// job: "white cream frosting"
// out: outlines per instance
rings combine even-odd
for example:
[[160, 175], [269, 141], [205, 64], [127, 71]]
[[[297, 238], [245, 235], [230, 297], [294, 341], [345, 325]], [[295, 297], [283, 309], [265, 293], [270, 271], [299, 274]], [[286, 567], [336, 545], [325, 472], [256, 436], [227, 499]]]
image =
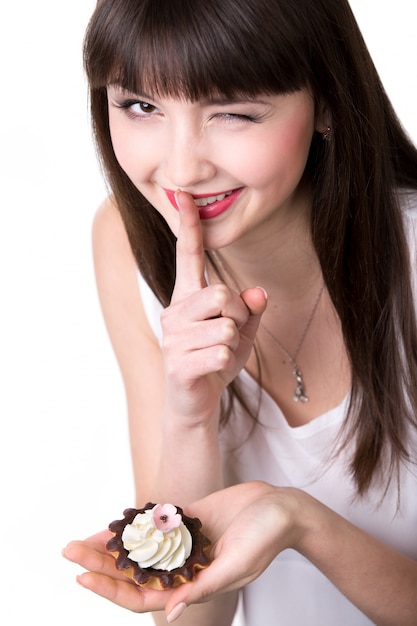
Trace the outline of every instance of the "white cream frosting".
[[129, 552], [129, 559], [137, 562], [140, 567], [145, 568], [151, 567], [160, 570], [170, 571], [183, 565], [191, 553], [192, 545], [192, 536], [182, 521], [179, 526], [168, 532], [163, 532], [155, 527], [152, 516], [152, 510], [148, 510], [143, 513], [137, 514], [131, 524], [127, 524], [122, 534], [123, 547]]

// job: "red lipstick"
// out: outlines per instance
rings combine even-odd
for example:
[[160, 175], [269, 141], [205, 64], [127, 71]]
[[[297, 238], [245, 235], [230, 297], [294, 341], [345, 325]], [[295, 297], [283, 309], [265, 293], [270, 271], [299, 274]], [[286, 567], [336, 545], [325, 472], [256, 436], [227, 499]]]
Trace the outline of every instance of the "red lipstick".
[[[243, 188], [239, 188], [231, 191], [217, 193], [215, 194], [191, 194], [194, 200], [199, 200], [203, 203], [205, 199], [210, 199], [210, 202], [201, 206], [196, 201], [201, 219], [206, 220], [214, 218], [226, 212], [241, 194]], [[175, 191], [164, 189], [167, 196], [173, 207], [178, 211], [178, 206], [175, 199]]]

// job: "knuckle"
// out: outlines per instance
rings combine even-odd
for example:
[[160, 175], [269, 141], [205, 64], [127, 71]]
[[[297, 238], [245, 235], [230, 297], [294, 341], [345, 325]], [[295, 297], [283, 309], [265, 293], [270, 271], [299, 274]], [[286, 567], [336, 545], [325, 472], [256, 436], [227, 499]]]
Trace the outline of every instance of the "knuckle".
[[232, 356], [230, 349], [226, 346], [222, 345], [218, 347], [217, 354], [217, 360], [218, 366], [220, 370], [226, 369], [229, 364], [231, 360]]
[[221, 332], [223, 341], [227, 343], [231, 342], [235, 339], [236, 331], [236, 326], [233, 320], [229, 318], [221, 318], [221, 322], [222, 328]]
[[176, 337], [171, 334], [173, 333], [168, 332], [167, 327], [163, 328], [162, 337], [161, 347], [164, 354], [166, 356], [176, 351], [177, 343]]
[[225, 285], [221, 284], [213, 285], [213, 294], [212, 292], [213, 301], [217, 309], [221, 312], [224, 308], [229, 298], [229, 290]]
[[201, 589], [200, 591], [200, 595], [199, 602], [203, 603], [209, 601], [215, 595], [217, 590], [215, 585], [211, 583], [211, 585]]
[[167, 380], [176, 380], [178, 383], [178, 374], [179, 370], [177, 366], [169, 360], [165, 360], [164, 367]]

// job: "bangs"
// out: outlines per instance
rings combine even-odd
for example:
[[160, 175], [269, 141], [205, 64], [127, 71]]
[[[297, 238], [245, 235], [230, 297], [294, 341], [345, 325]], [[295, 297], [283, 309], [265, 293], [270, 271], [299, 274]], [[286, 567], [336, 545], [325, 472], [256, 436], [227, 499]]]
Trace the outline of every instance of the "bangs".
[[100, 0], [87, 30], [84, 49], [84, 63], [91, 90], [99, 89], [111, 84], [115, 84], [130, 92], [138, 94], [145, 93], [161, 97], [185, 98], [194, 101], [216, 95], [232, 98], [240, 94], [256, 95], [262, 93], [289, 93], [307, 86], [309, 81], [301, 50], [302, 44], [293, 33], [298, 30], [291, 27], [289, 16], [282, 15], [277, 18], [277, 7], [270, 9], [271, 2], [244, 3], [239, 0]]

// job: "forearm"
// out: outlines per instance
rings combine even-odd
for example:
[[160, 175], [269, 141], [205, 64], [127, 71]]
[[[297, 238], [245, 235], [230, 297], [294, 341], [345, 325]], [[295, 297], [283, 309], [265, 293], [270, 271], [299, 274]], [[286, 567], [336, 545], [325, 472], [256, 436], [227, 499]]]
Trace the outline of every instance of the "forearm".
[[309, 529], [297, 549], [307, 558], [356, 606], [378, 626], [417, 626], [417, 563], [372, 537], [307, 495], [308, 502], [304, 509]]
[[206, 423], [191, 427], [179, 426], [173, 416], [166, 414], [164, 418], [164, 423], [161, 441], [161, 447], [153, 494], [155, 501], [169, 501], [183, 506], [199, 499], [223, 487], [222, 468], [218, 432], [218, 419], [216, 415]]
[[[209, 494], [223, 488], [222, 468], [219, 445], [218, 430], [218, 418], [216, 414], [203, 425], [184, 428], [178, 426], [174, 417], [165, 413], [160, 461], [154, 493], [155, 501], [169, 501], [184, 506]], [[174, 622], [179, 626], [230, 626], [232, 623], [237, 603], [238, 592], [223, 594], [208, 602], [188, 607], [184, 615]], [[152, 614], [156, 626], [162, 626], [167, 624], [165, 611]]]

